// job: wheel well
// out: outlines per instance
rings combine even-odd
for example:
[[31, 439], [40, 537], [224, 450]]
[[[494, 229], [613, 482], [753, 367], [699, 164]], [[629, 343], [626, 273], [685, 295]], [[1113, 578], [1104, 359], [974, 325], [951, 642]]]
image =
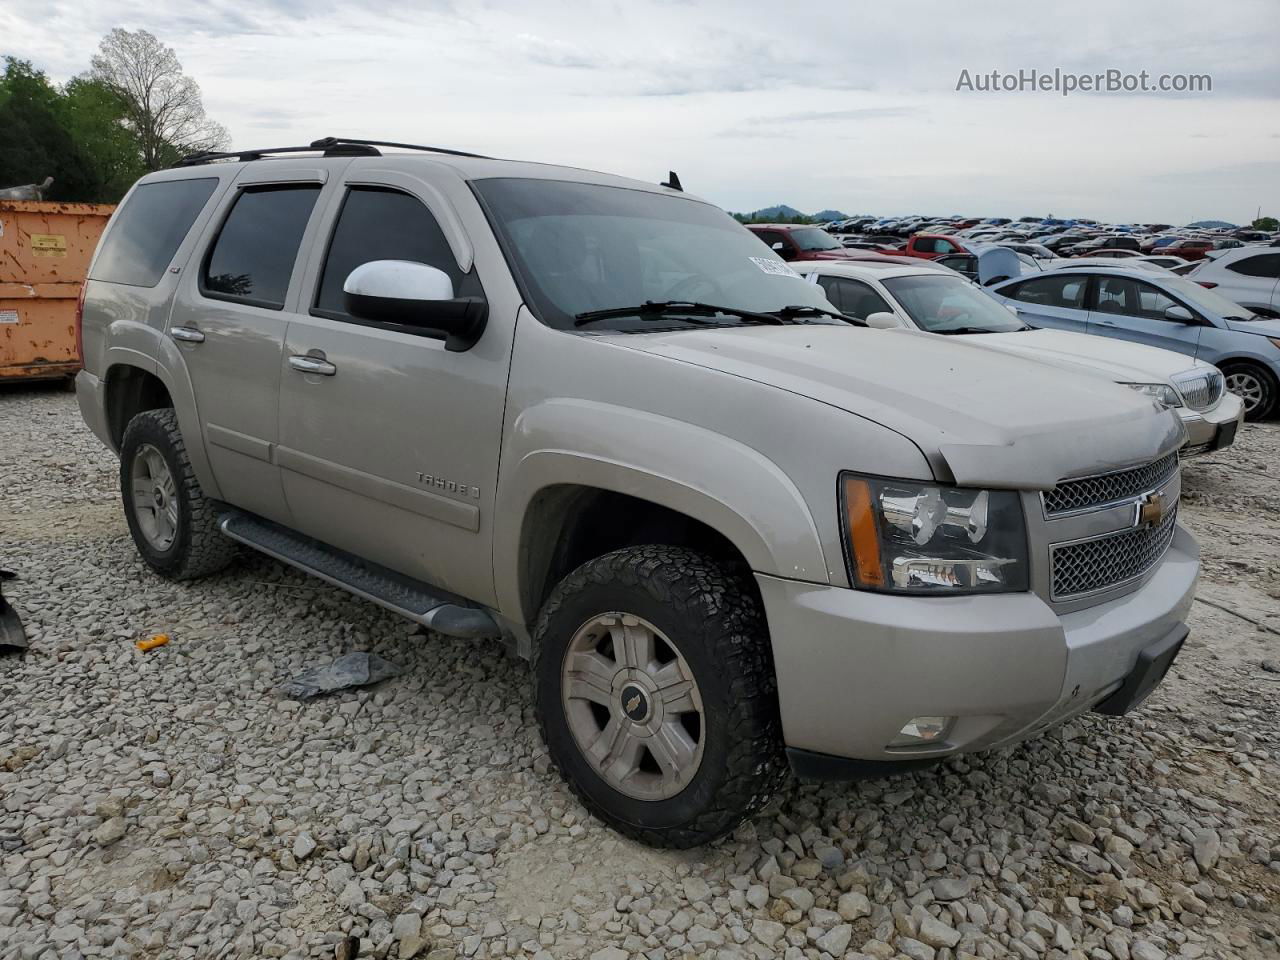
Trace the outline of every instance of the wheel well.
[[148, 410], [172, 407], [173, 403], [166, 387], [158, 377], [139, 368], [127, 365], [116, 365], [109, 369], [106, 380], [106, 407], [108, 426], [113, 446], [119, 451], [125, 429], [134, 416]]
[[559, 485], [541, 490], [530, 504], [522, 530], [520, 549], [523, 616], [526, 622], [532, 624], [550, 592], [565, 576], [582, 564], [617, 549], [649, 543], [692, 548], [724, 563], [749, 569], [744, 557], [729, 539], [700, 520], [650, 501], [612, 491], [576, 485]]

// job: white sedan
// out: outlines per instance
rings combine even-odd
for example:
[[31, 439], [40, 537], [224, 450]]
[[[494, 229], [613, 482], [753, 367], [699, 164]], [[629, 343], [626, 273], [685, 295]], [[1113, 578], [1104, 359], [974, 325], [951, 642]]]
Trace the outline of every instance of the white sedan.
[[1240, 399], [1224, 389], [1223, 374], [1213, 365], [1166, 349], [1064, 331], [1031, 328], [976, 284], [957, 274], [932, 268], [867, 262], [807, 261], [791, 265], [821, 287], [839, 312], [882, 329], [903, 328], [970, 338], [981, 345], [1105, 377], [1148, 394], [1179, 414], [1189, 435], [1181, 454], [1186, 457], [1230, 446], [1245, 412]]

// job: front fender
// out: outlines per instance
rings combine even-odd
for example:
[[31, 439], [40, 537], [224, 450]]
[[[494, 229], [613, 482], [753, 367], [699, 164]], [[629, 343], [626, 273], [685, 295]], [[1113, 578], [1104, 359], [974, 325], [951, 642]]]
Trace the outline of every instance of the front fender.
[[733, 543], [754, 571], [790, 579], [829, 583], [826, 563], [818, 530], [802, 495], [790, 478], [774, 463], [754, 449], [722, 435], [688, 423], [634, 409], [581, 399], [554, 399], [529, 408], [515, 420], [504, 452], [495, 515], [514, 519], [496, 528], [494, 550], [496, 585], [500, 609], [512, 619], [522, 619], [520, 548], [533, 499], [546, 488], [564, 484], [594, 487], [650, 501], [706, 523]]

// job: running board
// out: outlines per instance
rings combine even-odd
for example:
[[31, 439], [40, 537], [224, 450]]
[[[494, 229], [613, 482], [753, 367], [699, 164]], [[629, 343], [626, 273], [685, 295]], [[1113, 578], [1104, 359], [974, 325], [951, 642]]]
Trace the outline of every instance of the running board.
[[218, 526], [223, 535], [419, 623], [430, 630], [455, 637], [470, 638], [501, 636], [502, 631], [487, 611], [462, 599], [256, 516], [233, 510], [220, 514]]

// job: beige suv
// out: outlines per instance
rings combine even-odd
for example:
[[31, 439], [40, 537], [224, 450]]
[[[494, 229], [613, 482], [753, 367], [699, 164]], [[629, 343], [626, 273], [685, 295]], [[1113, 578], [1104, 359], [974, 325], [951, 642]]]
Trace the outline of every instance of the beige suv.
[[221, 571], [244, 543], [448, 635], [501, 637], [532, 664], [541, 729], [553, 759], [586, 805], [622, 832], [649, 843], [686, 847], [723, 834], [769, 799], [788, 767], [809, 778], [874, 775], [1017, 741], [1089, 708], [1121, 714], [1143, 700], [1179, 651], [1198, 567], [1196, 546], [1178, 523], [1180, 420], [1147, 397], [1070, 371], [928, 335], [850, 327], [823, 295], [722, 211], [679, 190], [587, 171], [391, 144], [329, 139], [305, 147], [197, 156], [135, 184], [106, 230], [85, 285], [78, 394], [86, 423], [119, 454], [123, 504], [139, 553], [160, 575], [186, 579]]

